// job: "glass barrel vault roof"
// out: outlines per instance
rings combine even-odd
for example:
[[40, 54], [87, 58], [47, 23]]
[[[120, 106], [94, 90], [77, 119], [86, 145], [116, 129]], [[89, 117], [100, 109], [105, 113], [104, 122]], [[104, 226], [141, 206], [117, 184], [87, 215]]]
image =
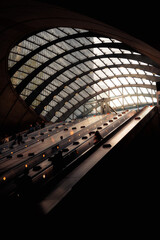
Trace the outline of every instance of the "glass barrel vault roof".
[[156, 81], [159, 81], [159, 70], [154, 62], [146, 56], [139, 53], [127, 45], [115, 39], [105, 37], [83, 29], [60, 27], [39, 32], [18, 43], [11, 50], [8, 59], [8, 68], [12, 85], [27, 105], [33, 108], [37, 114], [41, 114], [49, 121], [55, 122], [58, 121], [66, 121], [83, 116], [95, 113], [95, 107], [99, 107], [103, 100], [116, 110], [133, 107], [154, 104], [156, 103]]

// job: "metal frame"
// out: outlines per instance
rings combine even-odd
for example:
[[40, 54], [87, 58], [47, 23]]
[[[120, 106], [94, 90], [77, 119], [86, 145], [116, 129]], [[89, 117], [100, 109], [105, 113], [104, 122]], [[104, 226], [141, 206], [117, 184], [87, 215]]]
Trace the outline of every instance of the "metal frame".
[[[78, 85], [77, 93], [81, 95], [81, 91], [84, 92], [86, 87], [92, 87], [92, 85], [108, 79], [124, 77], [143, 78], [152, 82], [159, 82], [160, 71], [156, 63], [146, 56], [139, 53], [124, 43], [111, 40], [111, 42], [103, 42], [103, 41], [92, 43], [91, 39], [88, 40], [89, 37], [104, 38], [103, 36], [85, 30], [85, 31], [68, 34], [70, 33], [65, 32], [65, 36], [59, 37], [59, 36], [55, 39], [47, 42], [37, 47], [25, 55], [10, 68], [9, 72], [11, 79], [17, 76], [16, 75], [17, 71], [33, 57], [37, 54], [41, 54], [41, 51], [57, 44], [63, 44], [63, 42], [67, 43], [72, 48], [69, 50], [62, 49], [63, 51], [43, 62], [39, 62], [40, 65], [27, 75], [15, 88], [18, 94], [23, 97], [23, 92], [25, 89], [31, 93], [26, 96], [25, 101], [27, 105], [32, 107], [34, 102], [40, 94], [44, 99], [40, 100], [39, 104], [34, 107], [35, 113], [44, 115], [43, 111], [49, 105], [49, 109], [45, 115], [45, 117], [49, 122], [58, 110], [59, 111], [65, 104], [65, 102], [71, 101], [75, 94], [75, 90], [69, 85], [73, 83], [78, 79], [86, 77], [84, 76], [89, 76], [91, 71], [96, 75], [96, 71], [101, 70], [102, 72], [107, 68], [111, 70], [115, 68], [119, 69], [119, 67], [137, 69], [144, 71], [148, 71], [154, 75], [139, 74], [136, 70], [137, 74], [126, 74], [116, 75], [113, 71], [113, 76], [109, 77], [105, 72], [106, 78], [101, 78], [97, 75], [100, 79], [94, 80], [88, 84], [86, 80], [84, 86]], [[34, 78], [46, 68], [51, 64], [59, 60], [69, 57], [70, 56], [76, 57], [76, 62], [73, 62], [67, 59], [68, 63], [68, 66], [61, 65], [61, 69], [57, 71], [44, 80], [34, 89], [27, 89], [27, 85], [31, 83]], [[52, 85], [57, 88], [55, 89], [45, 96], [42, 93], [46, 87], [60, 77], [66, 75], [68, 71], [74, 72], [74, 67], [80, 70], [80, 64], [84, 64], [90, 69], [86, 71], [83, 70], [81, 74], [76, 74], [76, 76], [68, 79], [67, 81], [62, 83], [59, 87]], [[63, 113], [63, 115], [56, 120], [66, 120], [73, 112], [82, 105], [86, 103], [90, 99], [95, 97], [102, 93], [104, 93], [109, 90], [126, 87], [126, 85], [121, 85], [114, 88], [103, 89], [98, 86], [101, 90], [93, 94], [89, 93], [89, 97], [84, 98], [76, 104], [68, 109], [67, 113]], [[137, 61], [149, 65], [137, 64], [114, 64], [100, 67], [93, 60], [102, 60], [108, 58], [124, 59]], [[99, 49], [103, 48], [114, 49], [119, 49], [121, 50], [121, 54], [114, 52], [111, 54], [105, 54], [102, 50], [103, 54], [98, 54], [91, 52], [91, 56], [87, 56], [83, 53], [83, 59], [79, 58], [80, 51], [94, 49], [94, 48]], [[51, 103], [54, 97], [63, 92], [68, 85], [73, 92], [66, 97], [62, 97], [62, 100], [57, 102], [54, 107]], [[143, 86], [140, 84], [132, 84], [128, 83], [130, 87], [143, 87], [157, 90], [151, 83], [150, 87], [145, 84]], [[76, 46], [64, 41], [71, 41], [75, 39], [79, 42], [81, 46]], [[93, 62], [95, 66], [93, 70], [91, 66], [87, 66], [87, 61]], [[39, 34], [42, 40], [46, 40], [43, 35]], [[83, 38], [87, 40], [84, 45], [82, 40]], [[122, 51], [123, 50], [129, 51], [131, 53], [126, 53]], [[25, 41], [30, 41], [32, 42], [31, 37]], [[63, 31], [63, 29], [59, 28], [57, 29]], [[18, 46], [22, 46], [20, 42]], [[58, 61], [57, 65], [61, 64]]]

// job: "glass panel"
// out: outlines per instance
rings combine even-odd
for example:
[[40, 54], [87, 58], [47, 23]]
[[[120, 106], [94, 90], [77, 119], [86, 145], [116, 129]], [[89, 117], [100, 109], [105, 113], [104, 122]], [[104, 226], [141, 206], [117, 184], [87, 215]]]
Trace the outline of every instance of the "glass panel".
[[90, 67], [89, 69], [86, 64], [81, 63], [80, 65], [79, 63], [79, 68], [84, 72], [89, 71]]
[[124, 64], [130, 64], [129, 60], [125, 58], [120, 58], [120, 61]]
[[111, 88], [115, 86], [111, 80], [106, 80], [104, 81], [107, 86]]
[[91, 87], [87, 86], [85, 90], [90, 94], [96, 93], [95, 92]]
[[75, 83], [74, 82], [69, 85], [72, 89], [76, 90], [80, 87]]
[[141, 102], [144, 103], [147, 101], [145, 100], [144, 96], [140, 96], [138, 97]]
[[[91, 95], [95, 94], [92, 100], [99, 100], [103, 98], [112, 98], [111, 105], [116, 108], [119, 108], [130, 104], [130, 106], [137, 104], [137, 98], [136, 94], [139, 94], [138, 100], [138, 104], [142, 104], [156, 102], [156, 83], [153, 79], [149, 79], [149, 76], [160, 77], [151, 71], [147, 71], [140, 69], [139, 65], [145, 66], [149, 65], [153, 69], [151, 64], [144, 63], [142, 55], [142, 61], [131, 59], [129, 54], [141, 55], [141, 53], [128, 51], [123, 44], [123, 49], [115, 47], [113, 43], [120, 43], [120, 41], [101, 36], [102, 37], [84, 37], [72, 38], [65, 41], [60, 40], [63, 36], [68, 36], [72, 37], [72, 34], [76, 34], [89, 31], [76, 28], [59, 27], [40, 32], [35, 35], [29, 37], [12, 48], [8, 60], [8, 69], [10, 69], [25, 56], [34, 50], [44, 45], [44, 49], [42, 49], [20, 66], [11, 78], [11, 80], [13, 87], [17, 87], [31, 73], [43, 64], [57, 56], [57, 59], [50, 64], [45, 66], [43, 70], [34, 74], [31, 80], [28, 84], [22, 91], [20, 95], [24, 100], [32, 93], [37, 90], [37, 87], [45, 81], [48, 80], [48, 84], [38, 95], [33, 101], [31, 106], [35, 109], [40, 103], [44, 101], [46, 97], [53, 94], [53, 91], [57, 90], [57, 95], [53, 97], [51, 101], [46, 105], [42, 112], [43, 116], [61, 101], [64, 105], [56, 114], [52, 119], [52, 121], [57, 121], [66, 111]], [[72, 117], [83, 113], [84, 109], [84, 106], [80, 106], [68, 119], [72, 119]], [[112, 43], [113, 45], [111, 48], [105, 47], [94, 47], [95, 44], [100, 44], [102, 43]], [[82, 49], [80, 52], [75, 50], [79, 47], [87, 46], [88, 45], [93, 46], [91, 49]], [[75, 92], [74, 97], [67, 102], [66, 102], [65, 98], [71, 97], [69, 96]], [[59, 92], [58, 88], [65, 83], [64, 89]], [[50, 43], [52, 44], [45, 49], [45, 43]], [[64, 53], [64, 57], [58, 58], [60, 53]], [[115, 54], [121, 54], [122, 58], [117, 58]], [[54, 76], [57, 72], [57, 77], [52, 79], [49, 77]], [[74, 52], [68, 54], [68, 51], [75, 49]], [[100, 107], [91, 112], [100, 111]], [[54, 41], [58, 39], [60, 41], [55, 44]], [[92, 103], [88, 106], [86, 102], [86, 106], [92, 107]], [[106, 56], [110, 54], [110, 59]], [[130, 66], [125, 67], [126, 63]], [[123, 56], [123, 54], [128, 54], [128, 59], [127, 55]], [[95, 59], [89, 60], [89, 58], [95, 58]], [[137, 84], [141, 85], [138, 87], [135, 85]], [[136, 74], [132, 78], [132, 74]], [[150, 86], [155, 89], [148, 88]], [[122, 96], [126, 96], [126, 98], [122, 98]]]
[[[72, 98], [69, 102], [73, 105], [77, 104], [79, 102], [74, 98]], [[75, 93], [75, 95], [76, 95], [76, 94]]]
[[130, 98], [132, 97], [127, 97], [125, 98], [126, 100], [129, 104], [133, 104], [134, 103], [132, 99]]
[[121, 54], [122, 53], [120, 49], [112, 48], [111, 47], [111, 51], [115, 54]]
[[134, 92], [132, 88], [130, 87], [126, 87], [126, 91], [127, 90], [129, 94], [134, 94]]
[[73, 72], [77, 75], [83, 74], [82, 73], [82, 71], [77, 67], [72, 67], [71, 71], [72, 69], [72, 73]]
[[141, 84], [143, 84], [143, 81], [139, 78], [134, 77], [134, 78], [136, 81], [136, 83]]
[[92, 79], [88, 76], [86, 75], [80, 78], [88, 84], [89, 84], [94, 81], [92, 80], [94, 79]]
[[128, 70], [126, 68], [122, 67], [120, 67], [119, 70], [124, 74], [129, 74]]
[[100, 97], [105, 99], [106, 98], [109, 96], [105, 93], [102, 93], [101, 92]]
[[62, 107], [61, 110], [62, 113], [64, 113], [69, 110], [64, 107]]
[[89, 40], [87, 38], [81, 37], [82, 38], [77, 38], [78, 41], [83, 45], [90, 45], [91, 44]]
[[132, 68], [127, 68], [128, 71], [132, 74], [137, 74], [136, 70]]
[[116, 107], [117, 107], [121, 106], [121, 102], [120, 104], [119, 100], [116, 99], [111, 102], [114, 102], [112, 103], [116, 105]]
[[117, 58], [110, 58], [114, 64], [121, 64], [121, 61]]
[[126, 77], [127, 81], [131, 84], [135, 84], [136, 83], [134, 79], [135, 78], [130, 77]]
[[68, 109], [73, 107], [73, 105], [69, 102], [65, 102], [65, 107], [69, 108]]
[[113, 68], [111, 69], [114, 74], [117, 75], [121, 75], [121, 73], [118, 68]]
[[101, 81], [97, 84], [103, 89], [107, 89], [108, 88], [106, 84], [102, 81]]
[[101, 78], [106, 78], [106, 76], [102, 70], [98, 70], [94, 72]]
[[105, 43], [112, 43], [111, 39], [104, 37], [100, 37], [100, 40]]
[[119, 40], [113, 39], [111, 40], [115, 43], [121, 43]]
[[80, 96], [81, 95], [77, 93], [74, 97], [74, 100], [75, 98], [78, 102], [83, 100], [84, 99]]
[[113, 62], [108, 58], [102, 58], [104, 59], [100, 59], [108, 66], [114, 65], [113, 64]]
[[101, 89], [97, 84], [93, 84], [95, 85], [92, 85], [93, 89], [97, 92], [101, 91]]
[[102, 71], [104, 71], [106, 75], [110, 77], [110, 76], [114, 76], [113, 72], [110, 72], [112, 71], [108, 68], [107, 68]]
[[151, 83], [152, 82], [144, 78], [142, 78], [142, 79], [145, 84], [149, 84], [150, 86]]
[[77, 78], [75, 82], [80, 86], [85, 86], [87, 84], [79, 78]]
[[148, 92], [146, 88], [141, 88], [142, 93], [144, 94], [148, 94]]
[[72, 55], [81, 60], [85, 59], [86, 57], [84, 54], [79, 51], [80, 52], [73, 52]]
[[89, 96], [90, 95], [84, 90], [79, 93], [83, 96], [81, 97], [85, 98]]
[[112, 92], [115, 96], [118, 96], [122, 94], [120, 92], [119, 89], [113, 89]]
[[94, 59], [93, 62], [95, 64], [99, 67], [102, 67], [106, 65], [99, 59]]
[[64, 91], [61, 91], [59, 94], [59, 96], [63, 97], [61, 98], [65, 98], [69, 95]]
[[103, 53], [106, 54], [112, 54], [112, 51], [108, 48], [103, 47], [101, 48], [100, 48]]
[[65, 88], [65, 92], [67, 92], [69, 94], [73, 93], [75, 91], [73, 89], [68, 86], [68, 87]]
[[122, 84], [119, 80], [118, 78], [112, 78], [112, 80], [116, 86], [120, 86]]
[[122, 88], [122, 94], [124, 95], [128, 95], [128, 91], [127, 93], [126, 88]]

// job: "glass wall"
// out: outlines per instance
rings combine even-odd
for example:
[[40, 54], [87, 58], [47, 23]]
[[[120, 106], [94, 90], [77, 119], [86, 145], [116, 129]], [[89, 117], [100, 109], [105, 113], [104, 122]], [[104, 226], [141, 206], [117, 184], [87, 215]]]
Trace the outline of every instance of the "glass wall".
[[97, 114], [101, 112], [101, 103], [103, 102], [116, 110], [121, 110], [125, 108], [140, 107], [147, 105], [156, 104], [156, 82], [159, 78], [156, 67], [150, 59], [135, 51], [125, 44], [114, 39], [109, 38], [81, 29], [77, 29], [60, 27], [46, 30], [38, 33], [20, 42], [11, 50], [8, 60], [8, 68], [12, 84], [16, 91], [20, 94], [21, 98], [39, 114], [45, 116], [47, 120], [55, 121], [68, 120], [84, 116], [88, 114]]

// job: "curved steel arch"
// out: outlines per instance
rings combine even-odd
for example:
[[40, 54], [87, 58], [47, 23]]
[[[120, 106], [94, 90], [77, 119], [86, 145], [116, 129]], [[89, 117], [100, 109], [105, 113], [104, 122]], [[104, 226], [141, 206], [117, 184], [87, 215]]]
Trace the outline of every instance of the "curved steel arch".
[[[87, 109], [87, 111], [84, 111], [80, 116], [79, 114], [78, 118], [83, 118], [88, 115], [88, 114], [92, 112], [92, 110], [96, 107], [94, 106], [90, 107], [92, 108]], [[97, 107], [101, 106], [100, 105], [100, 102], [98, 102]]]
[[[46, 67], [52, 63], [65, 56], [72, 53], [80, 51], [85, 49], [96, 48], [103, 47], [107, 47], [107, 49], [109, 45], [113, 47], [114, 46], [120, 47], [120, 44], [123, 48], [125, 46], [124, 50], [128, 50], [127, 48], [128, 46], [122, 43], [94, 43], [96, 44], [92, 44], [86, 45], [66, 51], [52, 58], [51, 58], [42, 64], [34, 70], [25, 78], [23, 80], [16, 88], [16, 91], [20, 94], [27, 85], [31, 82], [34, 77]], [[149, 63], [156, 66], [149, 58], [145, 56], [148, 59]], [[73, 63], [72, 62], [70, 66], [72, 66]], [[109, 55], [108, 53], [107, 57]], [[113, 53], [112, 55], [114, 55]]]
[[[76, 104], [65, 113], [60, 117], [59, 116], [58, 121], [64, 121], [77, 109], [82, 105], [86, 103], [85, 102], [89, 101], [91, 99], [97, 95], [97, 94], [97, 93], [92, 94], [94, 95], [89, 96], [81, 101], [82, 102], [79, 102]], [[105, 91], [100, 91], [98, 94], [99, 94], [103, 93]], [[131, 96], [130, 94], [127, 96]], [[145, 94], [142, 95], [145, 96]], [[149, 95], [147, 94], [146, 94], [147, 96]], [[137, 96], [136, 94], [135, 96]], [[140, 96], [142, 96], [141, 94]]]
[[[105, 54], [99, 55], [95, 53], [90, 57], [87, 57], [85, 54], [83, 59], [79, 59], [78, 55], [74, 55], [77, 61], [76, 62], [68, 61], [70, 64], [50, 76], [37, 87], [31, 94], [27, 96], [25, 101], [29, 106], [33, 102], [40, 93], [57, 77], [62, 74], [69, 70], [73, 73], [72, 67], [80, 68], [78, 65], [87, 61], [91, 61], [95, 59], [110, 58], [120, 58], [131, 59], [144, 62], [148, 64], [152, 64], [152, 66], [147, 65], [133, 64], [114, 64], [109, 66], [99, 67], [92, 69], [90, 65], [90, 71], [83, 72], [65, 82], [64, 84], [62, 81], [62, 85], [52, 92], [46, 97], [40, 103], [34, 110], [38, 115], [43, 111], [45, 106], [49, 104], [50, 101], [52, 101], [54, 96], [59, 94], [64, 88], [76, 80], [76, 79], [98, 70], [102, 70], [106, 68], [117, 68], [122, 67], [127, 68], [136, 68], [151, 72], [153, 73], [160, 74], [160, 70], [157, 68], [157, 64], [146, 56], [141, 54], [136, 54], [134, 49], [123, 43], [111, 42], [107, 43], [105, 42], [97, 43], [93, 43], [89, 44], [84, 42], [84, 46], [76, 47], [71, 45], [72, 49], [68, 50], [62, 50], [65, 51], [61, 53], [43, 63], [32, 72], [25, 78], [22, 81], [16, 88], [17, 92], [20, 94], [36, 75], [49, 65], [55, 61], [64, 57], [68, 55], [85, 49], [96, 48], [117, 48], [121, 50], [123, 49], [131, 51], [131, 54], [122, 53], [118, 54], [113, 52], [112, 54]], [[13, 76], [16, 71], [32, 57], [44, 49], [55, 44], [62, 42], [66, 40], [79, 38], [86, 37], [103, 37], [98, 34], [94, 34], [91, 32], [85, 32], [81, 33], [77, 32], [77, 33], [58, 38], [41, 46], [40, 46], [25, 56], [10, 69], [10, 75]], [[79, 93], [84, 90], [87, 86], [91, 86], [101, 81], [114, 78], [127, 77], [135, 77], [144, 78], [153, 81], [159, 81], [159, 77], [149, 75], [133, 74], [126, 74], [116, 75], [114, 72], [114, 76], [108, 77], [103, 78], [99, 79], [88, 84], [85, 81], [85, 86], [80, 86], [77, 91]], [[51, 120], [56, 111], [60, 110], [64, 106], [65, 102], [69, 101], [75, 96], [75, 91], [64, 98], [62, 96], [62, 100], [45, 115], [46, 119]], [[94, 93], [99, 96], [100, 92], [106, 92], [107, 90], [105, 87], [105, 91], [100, 87], [102, 91]], [[83, 105], [83, 100], [79, 102], [80, 106]], [[116, 88], [125, 86], [123, 85], [114, 87]], [[92, 94], [89, 93], [89, 96], [93, 97]], [[139, 86], [139, 84], [134, 84], [135, 86]], [[133, 83], [128, 86], [133, 86]]]
[[[65, 102], [67, 102], [74, 97], [75, 93], [74, 91], [73, 93], [72, 93], [63, 99], [64, 100], [60, 102], [49, 111], [46, 116], [45, 116], [48, 121], [50, 121], [54, 115], [55, 113], [56, 112], [60, 110], [65, 104]], [[123, 85], [117, 86], [103, 90], [102, 89], [103, 93], [105, 93], [110, 90], [121, 88], [130, 87], [135, 87], [146, 88], [156, 90], [156, 86], [147, 84], [125, 84], [127, 85]], [[85, 86], [84, 86], [80, 88], [75, 92], [78, 93], [85, 89], [87, 87]], [[90, 84], [87, 85], [90, 86], [94, 83], [90, 83]], [[101, 81], [101, 80], [96, 81], [98, 82], [94, 82], [97, 83]], [[99, 95], [99, 93], [98, 91], [96, 95]]]
[[[109, 36], [128, 43], [135, 48], [134, 49], [143, 53], [159, 63], [160, 65], [158, 50], [157, 52], [149, 46], [142, 41], [140, 41], [118, 30], [99, 22], [93, 21], [89, 21], [92, 19], [85, 18], [78, 16], [74, 15], [74, 22], [71, 15], [59, 14], [56, 12], [57, 10], [52, 9], [51, 13], [48, 16], [48, 9], [40, 9], [41, 14], [37, 8], [37, 14], [30, 12], [31, 9], [28, 10], [30, 14], [30, 16], [26, 18], [26, 11], [24, 11], [25, 16], [21, 15], [17, 16], [16, 24], [12, 24], [10, 29], [6, 27], [6, 32], [4, 29], [5, 36], [9, 36], [8, 38], [8, 42], [4, 43], [2, 36], [2, 43], [1, 47], [2, 53], [2, 57], [4, 57], [4, 53], [7, 53], [7, 56], [10, 48], [16, 41], [24, 36], [29, 36], [32, 32], [36, 30], [40, 31], [42, 29], [46, 29], [53, 26], [57, 27], [63, 25], [70, 27], [78, 27], [82, 28], [84, 27], [90, 30], [96, 31], [105, 35], [105, 36]], [[14, 119], [14, 109], [20, 106], [19, 111], [21, 110], [21, 105], [25, 105], [22, 109], [23, 111], [26, 110], [30, 115], [30, 108], [26, 108], [27, 105], [19, 98], [17, 101], [18, 103], [17, 105], [15, 104], [8, 107], [8, 105], [4, 105], [4, 110], [7, 106], [7, 108], [2, 115], [2, 119], [1, 123], [7, 119], [7, 121]], [[4, 84], [2, 84], [1, 91], [5, 93], [4, 89], [6, 88], [8, 90], [11, 86], [8, 81], [8, 75], [6, 70], [7, 64], [7, 57], [6, 55], [4, 60], [1, 65], [1, 74]], [[14, 97], [14, 102], [17, 96], [15, 91], [12, 91]], [[7, 97], [5, 97], [3, 102], [7, 102]], [[4, 118], [8, 113], [10, 118]], [[19, 115], [17, 115], [17, 119], [19, 119]], [[56, 15], [54, 17], [53, 11]], [[19, 6], [19, 10], [20, 8], [23, 6]], [[20, 27], [22, 31], [19, 31]], [[45, 10], [45, 15], [43, 14]], [[4, 125], [2, 123], [2, 128]], [[14, 17], [11, 18], [14, 20]], [[13, 111], [10, 109], [13, 108]], [[11, 114], [8, 112], [11, 111]], [[7, 88], [6, 84], [8, 84]], [[31, 115], [32, 117], [32, 112]]]
[[[54, 96], [59, 94], [64, 88], [65, 86], [69, 85], [73, 82], [78, 78], [80, 78], [90, 73], [90, 69], [89, 71], [83, 72], [82, 74], [78, 75], [75, 77], [64, 83], [50, 94], [42, 101], [41, 102], [35, 109], [36, 113], [39, 114], [43, 111], [44, 107], [52, 100]], [[152, 81], [159, 81], [159, 78], [154, 76], [142, 75], [138, 74], [134, 75], [132, 74], [126, 75], [122, 74], [124, 75], [120, 75], [109, 77], [107, 79], [111, 79], [117, 77], [127, 77], [129, 76], [134, 77], [138, 77], [145, 78]], [[150, 71], [151, 68], [153, 70], [153, 67], [142, 65], [138, 65], [138, 68], [143, 70]], [[113, 65], [107, 66], [108, 68], [121, 67], [126, 67], [126, 65], [125, 64], [122, 64], [118, 65]], [[98, 70], [102, 70], [106, 68], [106, 66], [102, 66], [104, 67], [98, 67], [92, 70], [93, 72]], [[137, 65], [131, 64], [127, 64], [128, 67], [137, 68]], [[159, 70], [155, 68], [154, 69], [157, 73], [160, 73], [160, 70]], [[95, 81], [90, 84], [86, 84], [89, 85], [89, 86], [99, 81]], [[102, 80], [106, 80], [106, 78], [104, 79], [103, 78], [99, 80], [101, 81]], [[82, 89], [84, 88], [82, 87], [81, 87]]]
[[81, 33], [77, 32], [76, 34], [68, 35], [64, 37], [59, 38], [55, 40], [49, 42], [39, 47], [32, 51], [28, 54], [26, 55], [21, 59], [11, 68], [10, 67], [9, 74], [11, 78], [19, 68], [23, 65], [30, 59], [35, 55], [41, 51], [53, 45], [61, 42], [64, 41], [72, 39], [74, 39], [82, 37], [97, 37], [101, 35], [90, 32], [85, 32]]
[[[160, 74], [160, 69], [158, 69], [152, 66], [146, 65], [128, 64], [118, 64], [116, 65], [108, 65], [107, 67], [111, 69], [117, 67], [117, 68], [121, 67], [137, 69], [138, 67], [138, 69], [158, 74]], [[35, 109], [35, 111], [39, 114], [40, 114], [44, 107], [51, 101], [52, 101], [54, 95], [57, 95], [60, 91], [64, 89], [64, 86], [66, 86], [66, 82], [62, 88], [61, 86], [54, 91], [53, 91], [51, 95], [47, 96]], [[80, 74], [75, 77], [71, 78], [67, 83], [67, 85], [69, 85], [73, 82], [78, 78], [82, 78], [83, 76], [88, 75], [91, 71], [89, 70]], [[102, 66], [103, 67], [98, 67], [93, 69], [92, 72], [94, 72], [98, 70], [102, 70], [106, 68], [106, 66]], [[160, 79], [157, 77], [152, 77], [154, 78], [149, 78], [149, 80], [156, 81], [156, 82]], [[92, 82], [91, 84], [86, 84], [90, 86], [91, 85], [105, 79], [100, 79], [100, 80]], [[111, 79], [115, 77], [115, 76], [111, 77], [108, 77], [108, 79]], [[133, 75], [130, 74], [132, 78]], [[144, 77], [148, 75], [144, 75], [143, 79]], [[137, 73], [136, 78], [138, 75]], [[148, 80], [148, 77], [147, 78]]]
[[[85, 62], [91, 60], [103, 58], [107, 58], [106, 55], [98, 55], [100, 56], [95, 56], [88, 58], [86, 58], [82, 60], [80, 60], [75, 63], [70, 64], [69, 66], [65, 67], [57, 72], [51, 76], [41, 84], [26, 98], [25, 102], [29, 105], [33, 102], [43, 89], [57, 77], [62, 74], [66, 71], [73, 67], [77, 65]], [[141, 61], [146, 63], [150, 63], [148, 57], [139, 55], [131, 54], [114, 54], [115, 57], [119, 58], [127, 58], [127, 57], [134, 60]], [[58, 88], [65, 88], [63, 87], [67, 84], [65, 83]], [[107, 57], [113, 57], [113, 54], [109, 54]], [[52, 92], [49, 96], [51, 95], [52, 97], [54, 96]]]
[[[95, 107], [96, 106], [92, 106], [91, 108], [84, 112], [80, 115], [76, 116], [79, 118], [83, 118], [88, 115], [88, 114], [92, 112], [92, 111]], [[129, 96], [133, 97], [131, 96], [137, 96], [135, 97], [140, 96], [142, 96], [140, 94], [138, 95], [139, 94], [134, 95], [136, 94], [132, 94], [130, 95], [125, 95], [124, 98]], [[138, 103], [138, 107], [140, 108], [146, 106], [146, 104]], [[132, 107], [129, 104], [127, 105], [124, 106], [125, 107], [126, 110], [126, 108], [130, 108]], [[150, 95], [148, 94], [143, 94], [144, 97], [150, 97]], [[122, 105], [122, 107], [117, 107], [116, 110], [117, 112], [117, 108], [119, 110], [122, 110], [123, 107]], [[97, 105], [96, 107], [102, 106], [101, 105], [101, 104], [99, 101]], [[136, 106], [132, 106], [134, 109], [135, 107]], [[112, 99], [114, 100], [117, 98]], [[119, 96], [116, 97], [119, 98]], [[111, 99], [110, 101], [112, 101]]]

